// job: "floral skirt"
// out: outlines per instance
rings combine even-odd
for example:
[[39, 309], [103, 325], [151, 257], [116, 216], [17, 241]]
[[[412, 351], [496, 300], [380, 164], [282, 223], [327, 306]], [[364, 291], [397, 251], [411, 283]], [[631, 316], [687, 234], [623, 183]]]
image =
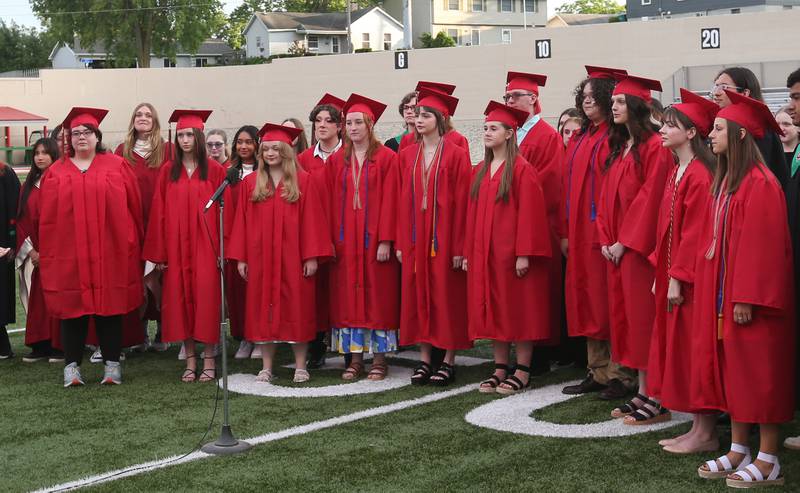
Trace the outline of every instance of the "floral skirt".
[[355, 353], [387, 353], [396, 351], [398, 347], [398, 330], [376, 330], [364, 328], [333, 328], [331, 335], [331, 350], [342, 354]]

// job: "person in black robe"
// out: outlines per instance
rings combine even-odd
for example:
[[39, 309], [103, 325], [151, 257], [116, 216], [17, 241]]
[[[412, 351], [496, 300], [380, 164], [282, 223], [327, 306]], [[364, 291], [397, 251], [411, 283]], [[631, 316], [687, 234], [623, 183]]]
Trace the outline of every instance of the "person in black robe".
[[7, 164], [0, 162], [0, 255], [0, 297], [0, 359], [7, 359], [12, 357], [13, 353], [6, 328], [7, 324], [14, 323], [16, 313], [14, 267], [13, 261], [16, 242], [15, 222], [20, 188], [20, 182], [14, 170]]

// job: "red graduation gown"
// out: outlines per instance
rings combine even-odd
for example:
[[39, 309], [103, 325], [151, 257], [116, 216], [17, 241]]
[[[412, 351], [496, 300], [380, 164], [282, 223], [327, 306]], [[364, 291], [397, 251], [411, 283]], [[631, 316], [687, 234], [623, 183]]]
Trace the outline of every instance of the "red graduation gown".
[[173, 182], [170, 177], [171, 163], [162, 166], [153, 201], [149, 226], [143, 252], [144, 259], [157, 263], [167, 263], [167, 268], [163, 271], [162, 318], [162, 341], [167, 342], [183, 341], [190, 338], [206, 344], [214, 344], [219, 341], [220, 305], [220, 290], [217, 266], [218, 244], [218, 204], [214, 205], [203, 215], [203, 207], [225, 177], [225, 169], [217, 162], [209, 159], [207, 180], [201, 180], [199, 170], [195, 170], [190, 178], [182, 165], [179, 179]]
[[[691, 404], [695, 410], [726, 410], [734, 421], [753, 423], [779, 423], [791, 421], [794, 415], [795, 343], [791, 244], [788, 230], [786, 204], [780, 185], [768, 169], [760, 163], [748, 172], [737, 191], [731, 197], [726, 220], [720, 219], [719, 233], [713, 259], [706, 259], [705, 254], [713, 238], [714, 216], [714, 199], [709, 199], [699, 247], [695, 278], [695, 295], [694, 326], [692, 331]], [[733, 319], [733, 306], [738, 303], [753, 305], [752, 323], [740, 326]], [[723, 279], [722, 340], [718, 338], [717, 302], [721, 276]], [[724, 276], [720, 271], [724, 261]]]
[[[468, 155], [470, 151], [468, 140], [461, 134], [455, 130], [450, 130], [444, 134], [444, 139], [447, 141], [455, 144], [467, 151]], [[416, 132], [411, 132], [404, 135], [401, 139], [398, 149], [398, 153], [404, 149], [416, 143]]]
[[68, 319], [88, 315], [110, 316], [128, 313], [140, 306], [142, 299], [141, 239], [143, 234], [140, 195], [135, 178], [129, 166], [119, 157], [109, 153], [98, 153], [86, 172], [82, 173], [68, 157], [60, 159], [45, 172], [41, 182], [41, 210], [39, 226], [40, 262], [41, 281], [47, 307], [53, 318]]
[[550, 261], [550, 288], [552, 305], [551, 309], [553, 326], [550, 344], [557, 344], [560, 339], [561, 314], [562, 272], [562, 257], [560, 253], [560, 226], [561, 216], [560, 212], [563, 158], [564, 152], [563, 139], [555, 129], [543, 120], [539, 120], [529, 131], [519, 146], [521, 155], [536, 169], [539, 181], [543, 190], [551, 236], [551, 247], [553, 254]]
[[564, 288], [569, 336], [583, 336], [599, 340], [610, 340], [606, 270], [607, 260], [601, 255], [596, 226], [596, 214], [602, 188], [606, 178], [604, 171], [605, 163], [610, 151], [608, 145], [608, 124], [603, 123], [573, 137], [570, 141], [566, 151], [563, 172], [562, 200], [560, 208], [563, 219], [561, 228], [562, 238], [568, 238], [569, 244]]
[[[231, 336], [237, 339], [245, 338], [246, 298], [246, 292], [247, 284], [238, 272], [237, 262], [225, 260], [225, 294], [227, 310], [229, 321], [229, 328]], [[224, 208], [225, 234], [226, 242], [231, 238], [232, 234], [233, 221], [239, 207], [239, 189], [242, 182], [230, 185], [230, 193], [226, 193]], [[230, 160], [226, 169], [230, 168]]]
[[[470, 339], [489, 339], [507, 342], [545, 340], [551, 338], [551, 307], [549, 285], [549, 264], [552, 251], [544, 197], [535, 170], [519, 155], [514, 165], [512, 186], [507, 201], [495, 200], [505, 165], [501, 165], [493, 177], [486, 175], [481, 183], [478, 197], [469, 199], [465, 245], [465, 255], [469, 261], [467, 274], [469, 334]], [[515, 271], [516, 259], [520, 256], [529, 256], [530, 268], [524, 277], [518, 278]], [[482, 164], [473, 169], [473, 180]]]
[[251, 198], [257, 178], [256, 173], [249, 175], [238, 187], [238, 206], [226, 257], [248, 263], [248, 281], [245, 335], [247, 340], [259, 342], [281, 341], [306, 342], [314, 339], [317, 331], [315, 304], [315, 279], [303, 277], [303, 263], [311, 258], [330, 257], [333, 251], [325, 221], [325, 212], [316, 189], [316, 183], [305, 171], [298, 171], [298, 182], [301, 195], [297, 202], [291, 203], [280, 197], [284, 187], [280, 183], [275, 193], [261, 202], [252, 202]]
[[[46, 308], [41, 283], [40, 270], [37, 266], [33, 271], [28, 296], [28, 306], [25, 336], [25, 344], [29, 346], [42, 341], [49, 341], [52, 347], [61, 348], [60, 321], [49, 314]], [[17, 252], [28, 237], [30, 239], [34, 250], [39, 251], [40, 247], [38, 233], [39, 229], [41, 190], [33, 185], [28, 196], [23, 216], [17, 219], [16, 227], [17, 237]]]
[[345, 160], [343, 148], [330, 157], [327, 169], [331, 194], [330, 225], [335, 247], [335, 262], [330, 265], [330, 325], [337, 328], [360, 328], [384, 330], [396, 330], [399, 324], [399, 302], [400, 268], [393, 251], [386, 262], [377, 262], [377, 251], [379, 243], [384, 241], [395, 242], [397, 229], [396, 220], [399, 186], [399, 167], [396, 153], [381, 145], [370, 160], [363, 164], [358, 190], [362, 208], [354, 209], [354, 189], [351, 163]]
[[[688, 385], [691, 375], [691, 346], [692, 318], [694, 307], [694, 274], [699, 240], [709, 197], [712, 177], [701, 161], [696, 159], [689, 163], [676, 189], [675, 181], [677, 165], [671, 173], [664, 192], [659, 213], [656, 248], [650, 259], [655, 266], [655, 319], [651, 340], [647, 374], [647, 390], [649, 395], [659, 398], [664, 406], [670, 409], [686, 412], [691, 411]], [[680, 281], [683, 304], [667, 309], [667, 292], [670, 277]]]
[[654, 298], [651, 290], [655, 272], [648, 258], [655, 249], [657, 222], [660, 204], [668, 173], [673, 167], [672, 153], [662, 146], [660, 135], [654, 133], [637, 147], [641, 161], [636, 165], [633, 151], [616, 159], [609, 170], [599, 204], [597, 227], [601, 245], [613, 245], [617, 240], [627, 248], [618, 267], [607, 261], [609, 307], [611, 319], [612, 356], [617, 363], [639, 370], [646, 370], [654, 317]]
[[398, 250], [402, 252], [402, 269], [400, 345], [427, 343], [446, 349], [465, 349], [471, 347], [467, 331], [467, 316], [464, 308], [467, 300], [465, 272], [452, 268], [453, 256], [463, 256], [464, 237], [471, 170], [469, 156], [465, 150], [451, 143], [443, 142], [441, 148], [441, 159], [437, 159], [431, 164], [427, 186], [427, 207], [423, 211], [423, 157], [418, 155], [422, 144], [414, 144], [400, 152], [401, 192], [398, 207]]

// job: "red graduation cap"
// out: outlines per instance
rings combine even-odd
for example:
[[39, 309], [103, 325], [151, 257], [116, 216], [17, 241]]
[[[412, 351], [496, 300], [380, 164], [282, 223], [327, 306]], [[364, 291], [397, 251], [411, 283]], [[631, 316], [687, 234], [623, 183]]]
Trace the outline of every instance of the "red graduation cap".
[[303, 129], [270, 123], [265, 123], [260, 130], [258, 134], [262, 142], [275, 141], [284, 142], [291, 145], [295, 138], [303, 132]]
[[171, 123], [177, 122], [176, 127], [176, 131], [178, 131], [189, 128], [197, 129], [203, 132], [204, 128], [204, 124], [212, 112], [211, 110], [174, 110], [168, 121]]
[[585, 68], [590, 79], [609, 79], [618, 80], [627, 75], [627, 70], [621, 69], [586, 65]]
[[682, 103], [673, 105], [673, 108], [679, 111], [690, 119], [702, 137], [706, 138], [710, 132], [715, 118], [720, 109], [718, 105], [712, 101], [696, 94], [682, 87], [680, 91]]
[[517, 109], [495, 101], [490, 101], [487, 106], [484, 112], [486, 116], [485, 121], [497, 121], [505, 124], [515, 129], [524, 124], [529, 116], [528, 112]]
[[386, 108], [385, 104], [379, 102], [355, 93], [352, 93], [345, 104], [343, 111], [344, 115], [354, 112], [361, 112], [367, 115], [369, 115], [373, 122], [376, 123]]
[[419, 81], [416, 86], [415, 91], [420, 91], [424, 88], [427, 89], [431, 89], [448, 95], [452, 95], [456, 89], [455, 85], [443, 83], [426, 81]]
[[316, 106], [327, 105], [332, 106], [340, 111], [345, 107], [346, 101], [334, 96], [329, 93], [325, 93], [325, 95], [317, 102]]
[[651, 95], [651, 91], [662, 91], [662, 87], [660, 81], [631, 75], [626, 75], [618, 83], [615, 88], [613, 95], [625, 94], [637, 97], [649, 103], [652, 99]]
[[91, 125], [96, 128], [98, 128], [100, 123], [108, 113], [108, 110], [95, 108], [81, 107], [73, 107], [62, 123], [63, 128], [73, 128], [82, 125]]
[[545, 86], [547, 78], [546, 75], [509, 71], [507, 74], [507, 78], [506, 91], [518, 90], [526, 90], [538, 95], [539, 91], [539, 86]]
[[432, 108], [437, 110], [443, 114], [443, 116], [448, 117], [453, 115], [459, 102], [459, 99], [449, 95], [433, 90], [426, 88], [422, 88], [418, 94], [417, 106], [419, 107], [423, 106]]
[[731, 104], [720, 110], [717, 117], [732, 121], [743, 127], [756, 138], [762, 138], [765, 134], [765, 130], [769, 129], [780, 135], [784, 134], [768, 107], [762, 102], [744, 95], [726, 89], [725, 92], [731, 100]]

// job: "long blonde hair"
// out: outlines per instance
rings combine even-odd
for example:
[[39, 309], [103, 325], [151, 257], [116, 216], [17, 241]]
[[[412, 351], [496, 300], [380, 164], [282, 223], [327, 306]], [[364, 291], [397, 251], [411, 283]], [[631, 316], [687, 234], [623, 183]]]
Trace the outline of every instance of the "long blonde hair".
[[[501, 124], [507, 130], [511, 130], [511, 135], [506, 144], [506, 149], [505, 166], [502, 173], [500, 185], [495, 198], [495, 202], [501, 201], [508, 202], [509, 193], [512, 187], [514, 166], [519, 150], [516, 137], [516, 130], [502, 122]], [[477, 200], [482, 180], [485, 178], [494, 158], [494, 152], [488, 146], [485, 150], [485, 156], [482, 164], [476, 175], [470, 191], [471, 198]]]
[[[296, 156], [292, 146], [284, 142], [279, 142], [278, 147], [282, 162], [281, 166], [283, 173], [281, 197], [290, 203], [296, 202], [300, 197], [300, 193], [298, 181], [298, 170], [300, 166], [296, 159]], [[263, 156], [267, 142], [262, 141], [259, 147], [257, 158], [258, 168], [256, 172], [256, 182], [251, 199], [254, 202], [261, 202], [272, 196], [275, 191], [277, 185], [273, 182], [268, 170], [269, 166]]]
[[148, 137], [151, 151], [145, 160], [149, 168], [157, 168], [163, 163], [165, 155], [165, 145], [161, 135], [160, 124], [158, 114], [154, 106], [148, 102], [144, 102], [139, 104], [135, 107], [130, 120], [127, 134], [124, 142], [123, 153], [123, 157], [132, 165], [136, 165], [136, 159], [134, 155], [134, 148], [136, 141], [136, 132], [134, 126], [135, 116], [138, 110], [143, 107], [147, 107], [151, 112], [153, 123], [152, 129]]

